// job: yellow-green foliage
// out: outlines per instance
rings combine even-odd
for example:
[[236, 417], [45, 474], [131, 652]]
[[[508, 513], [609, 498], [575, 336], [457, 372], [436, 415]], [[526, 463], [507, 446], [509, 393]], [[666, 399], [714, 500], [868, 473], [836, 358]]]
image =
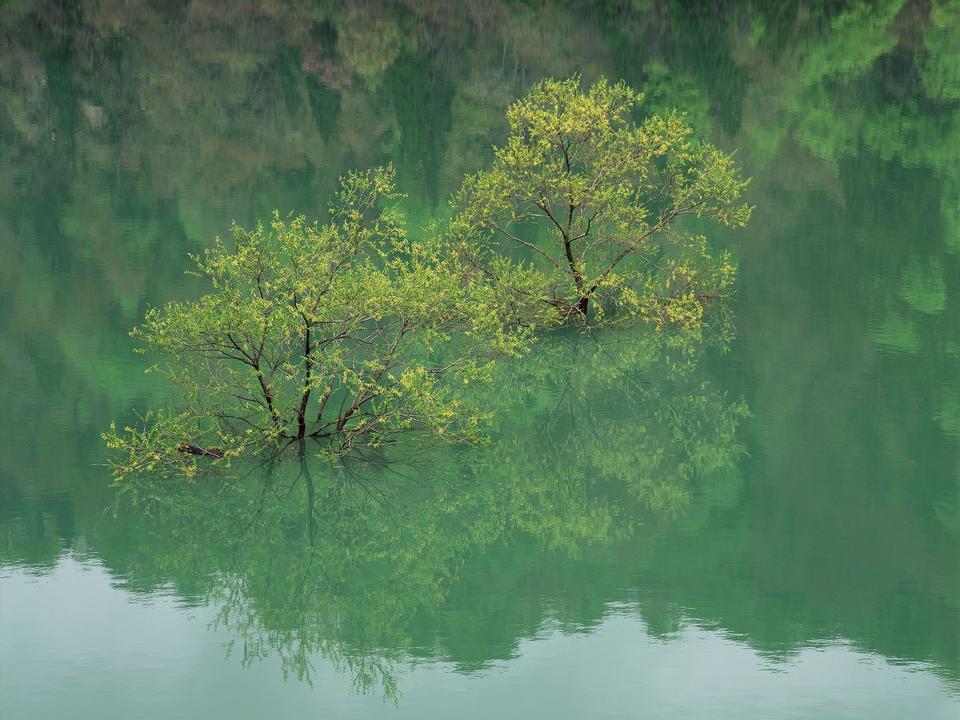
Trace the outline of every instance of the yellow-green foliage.
[[247, 230], [234, 226], [232, 244], [219, 239], [195, 261], [199, 274], [209, 282], [212, 291], [194, 302], [176, 302], [148, 311], [145, 322], [131, 333], [164, 359], [158, 367], [182, 392], [182, 406], [174, 413], [149, 415], [144, 428], [105, 434], [109, 446], [126, 454], [127, 460], [114, 466], [119, 475], [167, 466], [191, 472], [176, 448], [183, 442], [229, 449], [226, 461], [241, 447], [250, 450], [306, 437], [322, 438], [329, 453], [342, 454], [360, 444], [379, 445], [407, 432], [452, 442], [477, 440], [482, 413], [466, 406], [450, 387], [488, 379], [493, 357], [519, 353], [527, 333], [503, 325], [497, 295], [488, 284], [462, 279], [439, 241], [410, 241], [397, 208], [392, 167], [345, 176], [330, 210], [330, 222], [321, 226], [299, 217], [286, 221], [275, 214], [270, 226]]
[[[464, 386], [490, 379], [494, 357], [520, 355], [532, 334], [572, 318], [587, 319], [589, 305], [595, 321], [641, 319], [699, 334], [705, 323], [705, 307], [731, 288], [735, 270], [726, 254], [712, 255], [705, 237], [676, 227], [682, 216], [710, 218], [729, 227], [746, 224], [751, 210], [739, 201], [746, 184], [729, 155], [694, 139], [682, 115], [652, 115], [637, 125], [631, 115], [640, 97], [627, 86], [600, 81], [583, 91], [577, 78], [543, 82], [507, 110], [511, 134], [490, 169], [468, 177], [455, 199], [457, 211], [445, 236], [431, 226], [422, 240], [407, 236], [391, 166], [342, 177], [325, 225], [274, 215], [270, 226], [234, 227], [232, 241], [217, 240], [193, 260], [211, 290], [197, 300], [152, 309], [132, 334], [163, 358], [159, 368], [179, 388], [183, 400], [173, 411], [147, 414], [142, 427], [104, 433], [106, 444], [124, 458], [113, 465], [118, 477], [145, 472], [197, 474], [197, 460], [222, 465], [237, 457], [316, 437], [332, 455], [393, 441], [400, 433], [452, 442], [477, 442], [485, 415], [464, 401]], [[498, 234], [529, 254], [525, 259], [512, 256], [491, 240]], [[540, 223], [541, 236], [522, 226]]]
[[[585, 317], [591, 303], [597, 319], [645, 317], [658, 323], [696, 327], [701, 321], [705, 303], [725, 293], [732, 284], [734, 269], [727, 255], [711, 256], [704, 237], [680, 230], [677, 221], [684, 216], [709, 218], [727, 226], [743, 226], [752, 210], [739, 201], [747, 182], [742, 180], [731, 156], [696, 140], [683, 114], [651, 115], [638, 124], [633, 120], [634, 108], [643, 98], [622, 83], [614, 85], [602, 80], [583, 90], [578, 76], [561, 81], [544, 80], [506, 111], [511, 130], [507, 143], [495, 149], [491, 167], [468, 177], [454, 198], [455, 213], [449, 233], [467, 267], [495, 280], [532, 322], [547, 323]], [[500, 251], [507, 246], [522, 254], [509, 261]]]

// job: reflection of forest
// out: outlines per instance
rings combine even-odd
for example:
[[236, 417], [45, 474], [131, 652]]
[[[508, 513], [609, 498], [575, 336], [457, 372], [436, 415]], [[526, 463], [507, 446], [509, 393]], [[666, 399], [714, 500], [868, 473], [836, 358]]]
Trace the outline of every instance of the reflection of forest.
[[[740, 438], [751, 453], [743, 465], [744, 486], [715, 504], [696, 498], [663, 536], [585, 543], [575, 559], [543, 560], [535, 581], [526, 580], [524, 541], [537, 548], [555, 529], [503, 547], [504, 530], [470, 544], [460, 532], [469, 504], [447, 532], [474, 548], [473, 571], [456, 570], [448, 555], [426, 578], [460, 577], [443, 595], [482, 628], [517, 628], [495, 648], [456, 636], [472, 623], [426, 623], [424, 633], [441, 635], [450, 656], [466, 664], [502, 655], [543, 618], [539, 592], [571, 610], [571, 622], [588, 623], [626, 582], [672, 588], [660, 617], [644, 609], [652, 628], [673, 628], [678, 606], [773, 650], [836, 634], [893, 656], [933, 659], [955, 676], [960, 670], [960, 504], [960, 384], [960, 326], [954, 321], [960, 288], [960, 4], [946, 0], [754, 3], [618, 2], [410, 2], [385, 3], [14, 2], [0, 13], [0, 318], [0, 371], [8, 399], [0, 424], [4, 445], [0, 548], [3, 561], [49, 563], [65, 547], [91, 547], [118, 568], [134, 562], [108, 556], [133, 552], [133, 541], [102, 537], [107, 490], [90, 488], [96, 434], [112, 416], [129, 411], [147, 391], [125, 334], [148, 303], [189, 292], [185, 256], [235, 219], [248, 224], [272, 209], [316, 212], [343, 170], [393, 159], [414, 207], [412, 229], [443, 201], [465, 171], [478, 167], [503, 131], [503, 107], [536, 78], [576, 71], [620, 77], [648, 93], [648, 108], [680, 107], [720, 145], [738, 148], [759, 210], [740, 247], [739, 341], [716, 366], [755, 415]], [[651, 472], [645, 503], [686, 503], [686, 485], [659, 482], [673, 458]], [[491, 590], [524, 601], [505, 604], [475, 591], [481, 575], [501, 578]], [[429, 646], [433, 637], [390, 638], [387, 631], [359, 642]], [[637, 460], [602, 449], [610, 473]], [[198, 570], [223, 568], [215, 557], [195, 560]], [[157, 560], [156, 579], [176, 574]], [[347, 492], [325, 478], [323, 492]], [[536, 511], [529, 526], [551, 515]]]

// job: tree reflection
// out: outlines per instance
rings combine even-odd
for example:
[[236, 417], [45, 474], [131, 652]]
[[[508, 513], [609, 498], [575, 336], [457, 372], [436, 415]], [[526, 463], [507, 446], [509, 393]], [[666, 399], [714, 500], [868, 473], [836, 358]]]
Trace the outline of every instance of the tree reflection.
[[[447, 655], [431, 636], [450, 594], [495, 545], [520, 548], [514, 563], [538, 565], [561, 557], [577, 561], [588, 549], [634, 542], [636, 528], [655, 517], [681, 518], [693, 493], [718, 494], [717, 486], [733, 479], [740, 452], [735, 434], [744, 406], [727, 401], [697, 369], [698, 339], [668, 340], [665, 333], [592, 337], [576, 334], [545, 342], [532, 366], [521, 362], [503, 372], [500, 396], [484, 394], [502, 419], [489, 447], [413, 458], [396, 452], [334, 466], [311, 460], [309, 444], [303, 444], [297, 464], [272, 463], [247, 468], [246, 476], [192, 485], [143, 481], [124, 485], [116, 510], [120, 522], [136, 535], [136, 556], [108, 560], [133, 589], [147, 590], [170, 582], [180, 595], [214, 602], [221, 608], [216, 625], [230, 633], [230, 649], [246, 663], [275, 653], [287, 674], [310, 682], [318, 656], [351, 673], [358, 690], [379, 686], [389, 696], [397, 694], [397, 672], [411, 657]], [[491, 578], [479, 595], [494, 598], [516, 571]], [[542, 605], [530, 629], [535, 633], [548, 610]], [[523, 633], [508, 640], [514, 646]]]

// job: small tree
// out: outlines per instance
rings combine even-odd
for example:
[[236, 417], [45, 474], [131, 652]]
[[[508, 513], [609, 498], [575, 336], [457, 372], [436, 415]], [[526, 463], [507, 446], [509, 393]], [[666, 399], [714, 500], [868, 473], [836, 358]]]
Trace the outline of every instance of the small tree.
[[230, 458], [293, 440], [326, 439], [329, 452], [341, 454], [359, 445], [378, 445], [401, 433], [415, 432], [456, 442], [476, 439], [480, 415], [467, 409], [451, 390], [451, 380], [460, 385], [487, 377], [491, 358], [497, 353], [516, 353], [523, 344], [523, 334], [504, 328], [489, 285], [462, 280], [437, 242], [413, 242], [407, 237], [397, 205], [392, 168], [347, 175], [330, 209], [330, 221], [322, 227], [299, 217], [287, 222], [275, 215], [269, 228], [233, 229], [233, 246], [220, 241], [195, 259], [199, 274], [209, 282], [212, 290], [195, 302], [175, 302], [148, 312], [144, 323], [131, 333], [164, 358], [159, 368], [178, 386], [183, 401], [174, 410], [149, 414], [142, 427], [105, 433], [108, 446], [126, 452], [126, 460], [115, 465], [117, 475], [174, 468], [193, 474], [197, 457]]
[[[511, 105], [507, 112], [511, 132], [505, 146], [495, 148], [492, 166], [467, 178], [455, 197], [451, 234], [468, 267], [497, 282], [514, 302], [550, 321], [586, 318], [591, 302], [598, 313], [615, 309], [622, 315], [650, 317], [658, 323], [699, 324], [705, 301], [729, 288], [734, 270], [726, 254], [711, 258], [704, 237], [678, 232], [676, 221], [684, 216], [708, 218], [733, 227], [747, 223], [751, 209], [738, 201], [745, 186], [730, 156], [710, 145], [696, 142], [682, 115], [652, 116], [635, 125], [631, 112], [642, 97], [623, 84], [611, 85], [602, 79], [583, 92], [579, 76], [561, 81], [547, 80], [536, 84], [527, 96]], [[505, 245], [520, 249], [527, 257], [507, 261], [502, 251]]]

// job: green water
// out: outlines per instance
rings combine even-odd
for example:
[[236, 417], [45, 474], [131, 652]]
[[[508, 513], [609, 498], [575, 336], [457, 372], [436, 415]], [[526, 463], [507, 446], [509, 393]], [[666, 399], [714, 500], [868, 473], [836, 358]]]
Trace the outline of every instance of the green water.
[[[948, 1], [852, 3], [510, 2], [285, 3], [20, 2], [0, 4], [0, 698], [3, 718], [331, 717], [960, 718], [960, 52], [960, 4]], [[311, 464], [245, 468], [243, 479], [118, 493], [105, 474], [99, 431], [165, 395], [125, 334], [149, 305], [199, 292], [186, 259], [235, 219], [247, 224], [273, 210], [319, 213], [339, 173], [393, 160], [414, 232], [440, 213], [462, 174], [483, 164], [505, 132], [503, 108], [539, 77], [578, 72], [624, 79], [646, 92], [649, 109], [683, 108], [704, 136], [736, 154], [750, 177], [754, 219], [746, 231], [713, 234], [740, 264], [732, 341], [670, 348], [641, 333], [551, 339], [522, 367], [506, 366], [481, 399], [498, 413], [489, 447], [332, 468]]]

